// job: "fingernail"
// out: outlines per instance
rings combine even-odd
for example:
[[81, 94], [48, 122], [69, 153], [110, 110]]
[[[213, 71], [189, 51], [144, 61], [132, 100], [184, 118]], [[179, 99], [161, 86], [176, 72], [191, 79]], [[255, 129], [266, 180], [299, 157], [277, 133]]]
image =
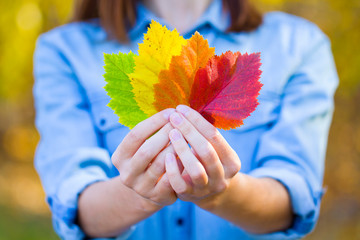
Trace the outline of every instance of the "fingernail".
[[163, 115], [168, 121], [170, 116], [170, 115], [175, 112], [175, 109], [171, 108], [172, 109], [168, 109], [164, 110]]
[[180, 132], [179, 134], [178, 130], [174, 129], [172, 130], [171, 130], [169, 135], [170, 135], [171, 142], [172, 141], [176, 141], [180, 139], [181, 137]]
[[190, 110], [188, 106], [184, 105], [178, 105], [176, 109], [177, 111], [185, 115], [186, 117], [186, 113], [190, 111], [188, 110]]
[[173, 124], [177, 125], [181, 124], [181, 123], [183, 120], [181, 116], [177, 113], [176, 112], [172, 114], [171, 113], [170, 120]]

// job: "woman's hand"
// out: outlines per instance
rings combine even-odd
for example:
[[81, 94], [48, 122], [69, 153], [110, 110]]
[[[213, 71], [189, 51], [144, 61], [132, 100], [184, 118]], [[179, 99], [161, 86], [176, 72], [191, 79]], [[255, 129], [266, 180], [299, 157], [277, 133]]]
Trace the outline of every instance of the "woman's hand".
[[145, 120], [134, 127], [123, 140], [114, 153], [111, 160], [120, 173], [120, 178], [123, 184], [133, 190], [145, 199], [145, 208], [151, 209], [151, 211], [158, 209], [166, 205], [169, 205], [176, 201], [177, 197], [173, 190], [165, 173], [165, 157], [167, 153], [173, 153], [174, 149], [169, 143], [169, 133], [173, 128], [169, 122], [169, 116], [176, 111], [173, 109], [166, 109]]
[[[174, 154], [170, 152], [166, 154], [166, 174], [172, 187], [180, 199], [193, 202], [202, 208], [207, 208], [213, 204], [216, 200], [228, 187], [231, 179], [239, 172], [241, 165], [240, 160], [235, 152], [229, 145], [216, 128], [205, 119], [196, 111], [186, 106], [181, 105], [176, 108], [177, 112], [170, 114], [170, 122], [175, 129], [171, 130], [169, 134], [171, 142], [181, 163], [179, 165]], [[184, 169], [180, 168], [182, 163]], [[187, 145], [190, 144], [191, 148]]]

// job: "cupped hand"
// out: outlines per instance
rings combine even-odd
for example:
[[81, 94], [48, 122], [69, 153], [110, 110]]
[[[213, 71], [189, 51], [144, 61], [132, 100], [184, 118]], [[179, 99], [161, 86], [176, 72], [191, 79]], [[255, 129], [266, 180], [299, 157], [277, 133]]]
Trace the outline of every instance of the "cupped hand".
[[146, 203], [151, 205], [156, 208], [172, 204], [177, 198], [173, 190], [165, 173], [165, 157], [167, 153], [174, 153], [174, 149], [169, 143], [169, 133], [173, 128], [169, 122], [169, 116], [176, 111], [173, 109], [166, 109], [141, 122], [132, 129], [125, 137], [112, 156], [112, 161], [114, 165], [120, 173], [120, 178], [123, 184], [133, 190], [147, 200]]
[[[176, 112], [170, 115], [170, 121], [174, 129], [169, 131], [169, 135], [175, 154], [169, 151], [166, 155], [166, 175], [172, 187], [180, 199], [193, 202], [201, 207], [205, 206], [222, 194], [228, 187], [231, 179], [239, 172], [241, 165], [240, 159], [235, 152], [214, 126], [205, 119], [196, 111], [184, 105], [180, 105], [176, 108]], [[180, 168], [176, 156], [181, 163]]]

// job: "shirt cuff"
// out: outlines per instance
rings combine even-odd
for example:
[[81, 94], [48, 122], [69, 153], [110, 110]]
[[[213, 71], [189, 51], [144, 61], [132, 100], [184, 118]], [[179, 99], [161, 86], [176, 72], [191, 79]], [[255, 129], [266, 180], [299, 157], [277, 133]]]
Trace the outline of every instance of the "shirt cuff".
[[261, 235], [251, 235], [255, 239], [267, 239], [271, 240], [284, 239], [299, 239], [312, 231], [316, 224], [319, 215], [321, 198], [323, 194], [323, 191], [313, 194], [312, 193], [309, 186], [303, 177], [298, 173], [287, 169], [275, 167], [267, 166], [265, 167], [258, 168], [250, 172], [249, 175], [257, 178], [270, 177], [282, 183], [286, 188], [290, 196], [293, 212], [295, 216], [292, 226], [288, 229], [284, 231]]
[[[77, 223], [78, 198], [82, 191], [90, 185], [96, 182], [109, 180], [109, 162], [111, 163], [107, 152], [97, 151], [99, 152], [92, 151], [92, 158], [84, 155], [80, 164], [74, 168], [71, 174], [64, 178], [64, 179], [59, 186], [57, 192], [53, 195], [48, 197], [47, 200], [51, 209], [54, 229], [61, 238], [62, 239], [71, 240], [88, 239], [85, 234]], [[97, 238], [98, 240], [113, 239], [120, 240], [127, 239], [135, 229], [135, 227], [133, 227], [119, 236], [114, 238]]]

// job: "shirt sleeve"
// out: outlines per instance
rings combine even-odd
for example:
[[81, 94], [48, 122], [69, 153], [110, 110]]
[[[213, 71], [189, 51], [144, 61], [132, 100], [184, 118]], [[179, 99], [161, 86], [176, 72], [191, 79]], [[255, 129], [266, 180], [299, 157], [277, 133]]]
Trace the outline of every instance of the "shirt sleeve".
[[104, 181], [113, 176], [112, 165], [109, 154], [106, 150], [100, 147], [98, 135], [94, 127], [93, 121], [89, 112], [89, 105], [84, 90], [78, 81], [69, 61], [57, 46], [58, 39], [45, 34], [38, 39], [34, 59], [34, 74], [35, 78], [34, 95], [36, 114], [36, 124], [41, 138], [35, 156], [35, 166], [43, 185], [52, 214], [54, 229], [62, 239], [82, 239], [86, 237], [84, 233], [76, 223], [79, 194], [89, 185], [98, 181]]
[[255, 169], [248, 174], [257, 177], [271, 177], [282, 183], [286, 188], [290, 196], [293, 211], [295, 218], [292, 226], [285, 231], [264, 235], [252, 236], [256, 239], [298, 239], [312, 231], [319, 216], [320, 203], [323, 193], [322, 184], [324, 168], [324, 162], [329, 128], [331, 121], [334, 106], [333, 101], [333, 96], [338, 83], [338, 79], [329, 41], [321, 31], [317, 29], [311, 43], [305, 53], [300, 64], [290, 78], [286, 85], [282, 96], [279, 117], [276, 123], [259, 139], [258, 148], [255, 160]]

